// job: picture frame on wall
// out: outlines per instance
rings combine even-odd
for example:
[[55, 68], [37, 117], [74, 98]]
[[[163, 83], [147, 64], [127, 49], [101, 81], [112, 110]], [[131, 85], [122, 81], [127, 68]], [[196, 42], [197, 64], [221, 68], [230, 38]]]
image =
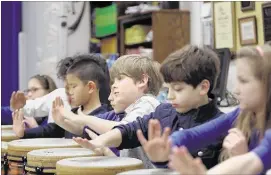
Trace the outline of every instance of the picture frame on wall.
[[228, 48], [230, 48], [231, 51], [235, 51], [236, 47], [235, 24], [235, 3], [231, 1], [226, 2], [220, 1], [216, 1], [218, 2], [212, 2], [213, 8], [212, 6], [213, 12], [213, 16], [214, 36], [214, 43], [215, 49]]
[[271, 41], [271, 2], [266, 2], [262, 4], [262, 15], [263, 25], [264, 41], [265, 42]]
[[250, 17], [240, 18], [239, 21], [239, 29], [240, 43], [242, 46], [247, 45], [251, 45], [256, 44], [258, 43], [257, 30], [256, 16], [248, 16]]
[[250, 11], [255, 10], [255, 2], [253, 1], [241, 1], [241, 11], [244, 11], [242, 12], [246, 11]]

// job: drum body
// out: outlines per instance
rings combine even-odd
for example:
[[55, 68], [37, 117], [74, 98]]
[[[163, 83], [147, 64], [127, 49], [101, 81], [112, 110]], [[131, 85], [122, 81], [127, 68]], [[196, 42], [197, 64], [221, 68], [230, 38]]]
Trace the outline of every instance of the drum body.
[[4, 174], [8, 167], [7, 154], [7, 146], [8, 142], [1, 142], [1, 174]]
[[45, 174], [47, 175], [56, 173], [56, 162], [63, 159], [77, 157], [83, 157], [102, 156], [96, 153], [95, 153], [88, 149], [82, 148], [52, 148], [50, 149], [44, 149], [34, 150], [27, 153], [27, 160], [26, 171], [30, 174]]
[[35, 138], [33, 139], [27, 139], [15, 140], [8, 143], [7, 153], [8, 165], [9, 165], [8, 172], [5, 171], [5, 174], [16, 175], [20, 175], [24, 174], [27, 161], [27, 153], [33, 150], [48, 148], [63, 148], [67, 147], [70, 148], [75, 147], [79, 147], [79, 145], [71, 139], [55, 138]]
[[140, 160], [134, 158], [122, 157], [109, 157], [107, 156], [101, 157], [97, 156], [99, 157], [81, 157], [65, 159], [58, 161], [56, 167], [56, 174], [59, 175], [72, 175], [76, 174], [85, 175], [115, 175], [118, 173], [131, 170], [139, 169], [143, 168], [143, 162]]

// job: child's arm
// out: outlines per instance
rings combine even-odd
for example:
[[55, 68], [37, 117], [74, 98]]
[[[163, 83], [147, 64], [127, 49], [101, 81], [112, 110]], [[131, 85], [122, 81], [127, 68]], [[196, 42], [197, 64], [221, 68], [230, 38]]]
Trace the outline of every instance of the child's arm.
[[135, 121], [138, 117], [142, 117], [145, 115], [149, 114], [156, 109], [151, 105], [153, 104], [148, 103], [144, 103], [143, 107], [141, 102], [141, 104], [137, 104], [137, 106], [133, 107], [133, 110], [128, 113], [127, 114], [123, 119], [123, 120], [119, 122], [117, 121], [107, 120], [106, 117], [99, 117], [86, 115], [81, 112], [81, 110], [78, 110], [78, 115], [75, 114], [70, 112], [66, 111], [65, 118], [67, 118], [75, 123], [79, 123], [82, 128], [84, 124], [85, 125], [86, 125], [97, 133], [100, 134], [106, 133], [116, 126], [123, 124], [127, 124], [127, 123]]
[[109, 131], [90, 141], [86, 139], [79, 138], [75, 138], [75, 141], [83, 147], [94, 150], [94, 149], [104, 147], [118, 147], [116, 148], [120, 150], [123, 149], [128, 149], [137, 147], [141, 145], [137, 138], [137, 134], [136, 133], [138, 129], [141, 129], [145, 137], [148, 133], [148, 129], [147, 124], [148, 126], [148, 122], [154, 115], [154, 113], [149, 114], [151, 115], [147, 115], [142, 118], [140, 117], [137, 118], [137, 121], [132, 122], [125, 125], [120, 125], [116, 126], [113, 130]]
[[253, 150], [251, 151], [253, 152], [258, 156], [263, 164], [264, 168], [264, 170], [266, 170], [271, 169], [271, 129], [268, 129], [265, 133], [264, 139], [262, 141], [259, 146], [258, 146]]
[[171, 136], [172, 144], [172, 146], [185, 146], [190, 151], [188, 152], [192, 152], [207, 145], [211, 143], [220, 137], [227, 134], [227, 132], [232, 126], [232, 125], [239, 113], [239, 109], [237, 109], [232, 112], [221, 116], [204, 124], [188, 129], [174, 132]]
[[64, 133], [65, 131], [61, 127], [54, 123], [49, 123], [43, 126], [39, 126], [35, 128], [30, 129], [26, 129], [22, 138], [60, 138], [64, 137]]
[[271, 129], [268, 129], [265, 133], [264, 139], [262, 141], [257, 147], [250, 152], [249, 153], [238, 156], [233, 157], [227, 160], [216, 166], [208, 171], [208, 174], [258, 174], [271, 168]]
[[94, 151], [99, 148], [112, 147], [118, 147], [121, 143], [123, 140], [121, 132], [117, 129], [114, 129], [110, 131], [95, 138], [95, 139], [88, 141], [90, 140], [79, 138], [81, 137], [73, 138], [78, 144], [79, 144], [83, 147], [89, 149], [94, 150]]
[[[65, 108], [70, 109], [70, 106], [67, 101], [67, 97], [64, 88], [59, 88], [48, 94], [39, 98], [37, 98], [34, 100], [25, 100], [21, 98], [16, 98], [17, 93], [20, 94], [20, 92], [15, 93], [11, 98], [11, 106], [12, 108], [17, 106], [19, 105], [23, 107], [24, 111], [24, 115], [34, 117], [41, 117], [48, 116], [53, 100], [58, 96], [60, 96], [64, 101]], [[18, 105], [16, 104], [17, 102], [18, 104]]]

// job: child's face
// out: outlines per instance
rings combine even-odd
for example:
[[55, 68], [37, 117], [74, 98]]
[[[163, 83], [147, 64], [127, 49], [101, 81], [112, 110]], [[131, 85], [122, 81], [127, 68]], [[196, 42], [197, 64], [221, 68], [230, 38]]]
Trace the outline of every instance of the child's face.
[[165, 86], [166, 87], [168, 88], [168, 100], [176, 110], [178, 112], [184, 113], [194, 108], [197, 108], [200, 100], [201, 98], [201, 93], [199, 88], [198, 87], [194, 88], [193, 86], [188, 84], [184, 82], [174, 82], [170, 83], [166, 83]]
[[87, 104], [89, 101], [90, 95], [88, 85], [83, 82], [76, 76], [72, 74], [68, 74], [66, 77], [66, 81], [67, 85], [66, 92], [68, 96], [69, 100], [71, 106], [76, 107]]
[[255, 112], [262, 108], [266, 98], [264, 87], [262, 82], [255, 77], [253, 71], [251, 64], [248, 60], [244, 58], [245, 59], [240, 59], [236, 60], [237, 79], [236, 83], [235, 92], [236, 96], [240, 103], [240, 108], [244, 110], [251, 110]]
[[39, 81], [40, 80], [35, 79], [37, 78], [33, 78], [29, 80], [28, 84], [27, 95], [28, 99], [35, 99], [39, 97], [41, 97], [47, 94], [47, 92], [42, 86]]
[[119, 113], [124, 111], [127, 107], [133, 103], [139, 98], [145, 94], [140, 90], [139, 85], [139, 83], [135, 83], [133, 79], [127, 76], [123, 75], [122, 74], [119, 78], [115, 78], [114, 83], [112, 86], [111, 91], [111, 93], [109, 97], [109, 100], [116, 113]]

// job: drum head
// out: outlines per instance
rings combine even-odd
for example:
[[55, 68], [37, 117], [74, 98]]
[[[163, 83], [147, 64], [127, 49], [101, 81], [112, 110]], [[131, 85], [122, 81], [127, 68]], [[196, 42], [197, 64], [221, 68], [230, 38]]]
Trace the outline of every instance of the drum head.
[[86, 175], [84, 174], [95, 175], [111, 175], [126, 171], [132, 170], [139, 169], [143, 168], [143, 164], [142, 161], [134, 158], [122, 157], [110, 157], [104, 156], [106, 157], [83, 157], [64, 159], [57, 162], [56, 169], [57, 174], [73, 174], [77, 172], [77, 174]]

